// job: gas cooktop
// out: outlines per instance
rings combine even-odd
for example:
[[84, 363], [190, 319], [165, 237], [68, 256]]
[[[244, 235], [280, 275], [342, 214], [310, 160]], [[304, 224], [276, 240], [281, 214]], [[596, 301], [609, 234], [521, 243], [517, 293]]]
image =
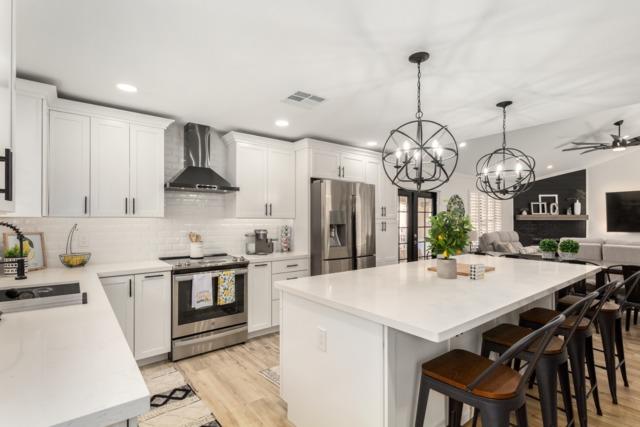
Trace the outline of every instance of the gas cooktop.
[[207, 255], [200, 259], [192, 259], [187, 256], [167, 257], [161, 257], [159, 259], [171, 265], [174, 272], [175, 271], [202, 269], [213, 270], [226, 268], [232, 266], [246, 266], [250, 262], [241, 256], [239, 257], [229, 255], [225, 253], [220, 253], [216, 254]]

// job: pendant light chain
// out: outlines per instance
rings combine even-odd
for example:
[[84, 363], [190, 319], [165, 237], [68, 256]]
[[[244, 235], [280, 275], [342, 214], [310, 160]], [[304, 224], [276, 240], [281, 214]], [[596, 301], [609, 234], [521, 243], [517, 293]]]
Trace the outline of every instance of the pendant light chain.
[[421, 109], [421, 64], [417, 62], [417, 67], [418, 71], [417, 76], [417, 110], [416, 115], [415, 115], [417, 119], [421, 119], [423, 115], [423, 113]]
[[503, 107], [503, 141], [502, 145], [503, 149], [506, 148], [506, 107], [507, 106]]

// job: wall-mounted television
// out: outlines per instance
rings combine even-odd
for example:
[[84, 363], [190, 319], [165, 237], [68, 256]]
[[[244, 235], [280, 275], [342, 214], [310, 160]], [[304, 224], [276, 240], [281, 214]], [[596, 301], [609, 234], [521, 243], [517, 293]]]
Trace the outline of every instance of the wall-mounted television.
[[607, 225], [607, 231], [612, 232], [640, 232], [640, 191], [628, 191], [624, 192], [618, 192], [606, 193]]

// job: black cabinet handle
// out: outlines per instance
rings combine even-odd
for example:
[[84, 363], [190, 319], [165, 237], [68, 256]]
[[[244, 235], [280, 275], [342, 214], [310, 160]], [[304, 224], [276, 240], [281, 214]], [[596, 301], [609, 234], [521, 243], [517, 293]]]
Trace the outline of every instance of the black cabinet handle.
[[162, 274], [156, 274], [154, 275], [147, 275], [143, 276], [147, 279], [152, 278], [157, 278], [164, 277], [164, 275]]
[[342, 167], [338, 166], [338, 177], [341, 177], [341, 168]]
[[266, 264], [256, 264], [253, 266], [258, 267], [265, 267], [269, 265], [265, 263]]
[[297, 266], [299, 265], [297, 264], [291, 264], [289, 265], [285, 266], [288, 268], [298, 267]]
[[269, 207], [269, 216], [272, 216], [272, 205], [270, 202]]
[[135, 213], [136, 209], [135, 198], [136, 197], [132, 198], [132, 214], [135, 215], [136, 211]]
[[84, 196], [84, 214], [86, 215], [88, 212], [88, 197], [86, 196]]
[[265, 203], [265, 216], [268, 216], [268, 205], [269, 204]]
[[10, 149], [6, 148], [4, 156], [0, 156], [0, 161], [5, 163], [5, 189], [0, 189], [0, 193], [4, 193], [4, 199], [7, 201], [12, 201], [12, 185], [13, 171], [12, 173], [13, 162], [12, 153]]
[[286, 280], [293, 280], [299, 278], [297, 277], [290, 277], [286, 278]]
[[129, 296], [131, 299], [132, 295], [132, 279], [129, 279]]
[[128, 214], [128, 199], [129, 198], [125, 197], [125, 215]]

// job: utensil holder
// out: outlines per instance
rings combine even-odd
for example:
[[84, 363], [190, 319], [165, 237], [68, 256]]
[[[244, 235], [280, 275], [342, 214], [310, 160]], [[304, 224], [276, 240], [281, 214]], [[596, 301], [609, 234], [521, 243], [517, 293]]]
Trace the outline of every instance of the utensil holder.
[[190, 247], [190, 258], [195, 259], [200, 259], [204, 257], [203, 252], [203, 243], [201, 242], [191, 242]]

